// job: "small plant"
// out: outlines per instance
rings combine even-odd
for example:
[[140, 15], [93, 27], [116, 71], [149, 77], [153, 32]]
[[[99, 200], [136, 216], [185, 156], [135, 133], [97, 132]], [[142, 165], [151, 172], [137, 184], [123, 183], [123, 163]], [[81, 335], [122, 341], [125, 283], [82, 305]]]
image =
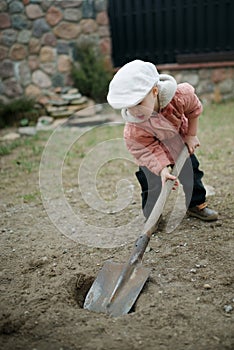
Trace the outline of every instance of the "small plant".
[[10, 143], [7, 142], [3, 144], [1, 142], [0, 145], [0, 156], [3, 156], [11, 154], [12, 150], [13, 150], [18, 147], [22, 144], [21, 140], [18, 140], [18, 139]]
[[106, 68], [104, 59], [99, 50], [90, 44], [83, 44], [77, 47], [78, 68], [77, 65], [73, 65], [72, 72], [72, 77], [74, 81], [75, 86], [79, 89], [80, 93], [86, 96], [92, 98], [96, 102], [100, 103], [102, 102], [106, 102], [106, 97], [108, 90], [108, 86], [110, 81], [112, 77], [112, 72]]
[[34, 202], [40, 197], [40, 193], [37, 191], [35, 192], [23, 195], [23, 202], [25, 203]]
[[7, 103], [4, 103], [0, 102], [0, 127], [4, 127], [9, 126], [16, 125], [20, 124], [20, 121], [23, 120], [25, 126], [25, 121], [28, 120], [28, 122], [33, 121], [39, 116], [39, 111], [35, 109], [35, 100], [32, 98], [26, 97], [22, 97]]

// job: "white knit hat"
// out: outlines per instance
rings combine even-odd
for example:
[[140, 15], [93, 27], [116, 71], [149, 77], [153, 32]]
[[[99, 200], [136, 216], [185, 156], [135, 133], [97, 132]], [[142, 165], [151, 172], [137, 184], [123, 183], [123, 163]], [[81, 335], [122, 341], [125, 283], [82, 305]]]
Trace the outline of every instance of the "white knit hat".
[[174, 95], [177, 87], [177, 84], [175, 80], [172, 76], [164, 74], [159, 74], [154, 64], [140, 60], [135, 60], [124, 65], [115, 75], [110, 83], [107, 98], [108, 103], [115, 109], [129, 108], [136, 105], [141, 102], [154, 86], [157, 86], [159, 90], [159, 96], [160, 108], [165, 107], [170, 102]]
[[126, 64], [116, 73], [109, 86], [109, 91], [107, 96], [107, 100], [110, 105], [115, 109], [120, 109], [134, 106], [141, 102], [149, 92], [153, 86], [157, 84], [159, 80], [159, 74], [156, 68], [152, 63], [139, 60], [135, 60]]

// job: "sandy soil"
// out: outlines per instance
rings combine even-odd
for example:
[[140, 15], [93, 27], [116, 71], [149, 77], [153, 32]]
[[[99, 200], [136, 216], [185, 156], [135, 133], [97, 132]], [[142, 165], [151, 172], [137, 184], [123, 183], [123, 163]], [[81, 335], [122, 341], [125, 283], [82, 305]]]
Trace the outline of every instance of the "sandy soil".
[[[42, 201], [39, 185], [39, 160], [48, 135], [41, 137], [34, 142], [34, 146], [27, 142], [1, 158], [1, 178], [0, 191], [1, 227], [0, 231], [1, 247], [1, 267], [0, 348], [6, 350], [20, 349], [55, 350], [101, 349], [112, 350], [126, 349], [165, 350], [175, 349], [198, 350], [221, 350], [234, 348], [233, 310], [234, 306], [233, 277], [233, 167], [234, 161], [233, 138], [228, 121], [219, 127], [226, 133], [225, 149], [223, 137], [215, 141], [212, 131], [202, 130], [200, 136], [205, 145], [200, 152], [201, 167], [206, 171], [205, 183], [214, 187], [216, 194], [209, 198], [209, 204], [220, 212], [219, 221], [212, 223], [205, 223], [198, 220], [185, 217], [181, 223], [173, 232], [169, 233], [162, 227], [150, 243], [150, 249], [144, 254], [143, 265], [152, 269], [150, 277], [131, 312], [125, 316], [114, 318], [104, 314], [94, 313], [83, 309], [84, 298], [103, 264], [106, 260], [111, 259], [118, 262], [125, 262], [130, 254], [135, 237], [139, 235], [144, 222], [141, 214], [139, 188], [134, 177], [135, 165], [126, 160], [121, 164], [114, 161], [107, 164], [96, 179], [98, 189], [103, 191], [105, 199], [110, 199], [115, 190], [114, 184], [124, 175], [134, 187], [134, 194], [127, 208], [117, 213], [109, 212], [103, 214], [85, 204], [77, 182], [77, 153], [69, 158], [64, 165], [64, 182], [63, 187], [66, 198], [75, 212], [79, 209], [86, 221], [88, 231], [93, 224], [93, 232], [87, 232], [89, 242], [94, 236], [94, 244], [89, 246], [73, 240], [62, 234], [49, 218]], [[96, 246], [95, 225], [102, 229], [104, 239], [110, 239], [111, 230], [115, 227], [115, 232], [127, 230], [130, 235], [125, 244], [107, 248]], [[63, 140], [73, 131], [66, 129]], [[79, 156], [80, 161], [86, 157]]]

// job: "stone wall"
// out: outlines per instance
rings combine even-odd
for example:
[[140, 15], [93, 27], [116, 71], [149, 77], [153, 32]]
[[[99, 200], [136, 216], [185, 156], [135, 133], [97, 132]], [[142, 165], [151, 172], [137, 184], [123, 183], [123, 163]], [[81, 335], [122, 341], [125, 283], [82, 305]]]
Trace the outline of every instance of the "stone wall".
[[111, 45], [106, 0], [4, 0], [0, 0], [0, 100], [5, 101], [24, 95], [22, 94], [38, 96], [42, 95], [46, 90], [61, 86], [72, 85], [72, 80], [70, 74], [71, 64], [77, 59], [75, 47], [84, 41], [89, 41], [98, 46], [106, 58], [107, 63], [111, 63]]
[[[44, 95], [48, 90], [73, 84], [70, 73], [72, 63], [77, 60], [75, 47], [83, 42], [89, 41], [100, 48], [106, 59], [107, 64], [111, 67], [111, 42], [107, 9], [107, 0], [0, 0], [0, 101], [6, 101], [24, 94], [39, 97]], [[165, 72], [173, 75], [178, 82], [187, 81], [194, 86], [199, 97], [205, 102], [214, 101], [218, 102], [225, 99], [234, 98], [234, 62], [220, 62], [216, 63], [210, 63], [183, 65], [176, 64], [157, 66], [160, 72]]]
[[190, 64], [178, 65], [180, 64], [164, 65], [157, 66], [161, 74], [162, 73], [172, 74], [175, 78], [178, 83], [183, 82], [187, 82], [191, 84], [195, 89], [197, 94], [204, 104], [205, 103], [214, 102], [218, 103], [225, 100], [230, 99], [234, 99], [234, 62], [209, 62], [211, 63]]

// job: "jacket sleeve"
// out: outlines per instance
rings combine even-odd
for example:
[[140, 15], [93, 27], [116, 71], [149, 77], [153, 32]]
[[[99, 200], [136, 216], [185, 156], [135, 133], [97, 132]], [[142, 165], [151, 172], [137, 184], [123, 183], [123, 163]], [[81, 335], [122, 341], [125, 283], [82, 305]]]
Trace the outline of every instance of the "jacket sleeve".
[[196, 118], [202, 113], [203, 109], [202, 105], [200, 101], [195, 93], [195, 89], [188, 83], [183, 83], [178, 85], [178, 97], [181, 103], [182, 103], [184, 115], [189, 119], [192, 118]]
[[168, 165], [169, 165], [173, 162], [170, 161], [168, 153], [163, 145], [155, 136], [144, 130], [136, 126], [129, 126], [127, 123], [124, 130], [124, 137], [127, 148], [136, 160], [139, 166], [146, 166], [149, 170], [157, 175], [159, 175], [162, 169]]

